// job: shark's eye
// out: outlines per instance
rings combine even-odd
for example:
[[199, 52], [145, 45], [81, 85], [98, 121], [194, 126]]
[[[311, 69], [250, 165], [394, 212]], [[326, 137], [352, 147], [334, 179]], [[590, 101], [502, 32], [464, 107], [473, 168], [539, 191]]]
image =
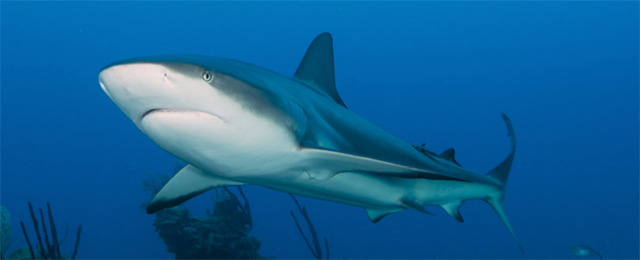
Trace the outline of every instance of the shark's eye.
[[202, 79], [207, 82], [211, 82], [212, 81], [214, 76], [213, 75], [210, 71], [206, 70], [205, 69], [202, 75]]

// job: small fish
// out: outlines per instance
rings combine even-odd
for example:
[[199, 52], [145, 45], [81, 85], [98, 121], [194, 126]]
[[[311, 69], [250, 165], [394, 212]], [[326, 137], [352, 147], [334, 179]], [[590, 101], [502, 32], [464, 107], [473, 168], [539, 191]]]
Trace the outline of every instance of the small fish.
[[588, 257], [594, 255], [596, 255], [600, 258], [598, 259], [603, 259], [599, 252], [596, 251], [588, 246], [584, 245], [577, 245], [579, 246], [574, 246], [570, 247], [570, 249], [574, 255], [584, 257]]

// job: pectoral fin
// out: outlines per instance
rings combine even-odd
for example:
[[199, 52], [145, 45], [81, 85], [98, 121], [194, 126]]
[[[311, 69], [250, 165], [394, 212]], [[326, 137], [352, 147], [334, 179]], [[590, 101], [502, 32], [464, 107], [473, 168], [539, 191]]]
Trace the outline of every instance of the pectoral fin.
[[146, 208], [147, 213], [152, 214], [162, 209], [175, 206], [196, 196], [217, 187], [231, 185], [243, 185], [243, 183], [219, 178], [205, 172], [191, 165], [188, 165], [183, 168], [159, 191]]

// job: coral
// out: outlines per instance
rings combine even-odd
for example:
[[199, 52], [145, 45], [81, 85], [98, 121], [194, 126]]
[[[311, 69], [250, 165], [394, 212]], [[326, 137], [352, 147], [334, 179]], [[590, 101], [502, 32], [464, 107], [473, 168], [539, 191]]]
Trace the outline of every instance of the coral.
[[[171, 178], [172, 177], [166, 174], [155, 175], [151, 173], [147, 172], [141, 182], [143, 186], [143, 192], [150, 194], [152, 198], [154, 197]], [[150, 201], [145, 201], [141, 203], [140, 208], [141, 211], [146, 211], [147, 206], [148, 206]], [[179, 171], [178, 165], [176, 171]]]
[[[298, 230], [315, 259], [319, 260], [323, 259], [322, 250], [319, 242], [317, 233], [310, 218], [305, 206], [301, 206], [297, 199], [293, 194], [289, 194], [294, 201], [298, 209], [298, 210], [305, 220], [309, 229], [309, 232], [312, 239], [313, 247], [311, 245], [308, 238], [303, 231], [301, 226], [293, 211], [289, 211], [295, 223]], [[324, 239], [326, 255], [326, 259], [330, 259], [329, 251], [329, 247], [327, 238], [325, 237]]]
[[37, 259], [41, 259], [40, 255], [38, 254], [33, 258], [32, 257], [31, 253], [29, 248], [25, 247], [21, 247], [23, 248], [19, 248], [11, 253], [10, 255], [9, 253], [8, 259]]
[[10, 215], [8, 211], [5, 207], [1, 206], [0, 207], [0, 223], [1, 221], [0, 230], [0, 256], [2, 256], [10, 246], [12, 242], [11, 226], [11, 222]]
[[[207, 211], [205, 215], [197, 218], [193, 217], [187, 209], [180, 206], [164, 209], [157, 212], [154, 224], [157, 233], [163, 240], [169, 252], [174, 253], [176, 259], [265, 259], [258, 252], [262, 241], [249, 234], [252, 229], [252, 218], [249, 203], [240, 186], [238, 192], [243, 201], [242, 204], [237, 196], [225, 187], [216, 191], [213, 212]], [[142, 181], [143, 191], [154, 197], [161, 188], [172, 178], [165, 174], [159, 175], [147, 174]], [[176, 172], [182, 167], [177, 165]], [[146, 207], [147, 202], [142, 205]]]
[[146, 176], [142, 179], [143, 191], [143, 192], [147, 192], [153, 196], [159, 192], [162, 188], [171, 178], [172, 177], [166, 174], [157, 175], [157, 176], [151, 173], [146, 173]]
[[[63, 258], [60, 252], [60, 244], [58, 240], [57, 232], [50, 205], [47, 201], [47, 209], [50, 234], [48, 232], [44, 216], [42, 209], [39, 209], [39, 213], [42, 226], [42, 236], [41, 235], [39, 229], [39, 225], [31, 203], [28, 202], [29, 209], [38, 243], [34, 252], [34, 249], [28, 236], [24, 223], [20, 221], [21, 228], [24, 236], [27, 243], [29, 252], [28, 253], [31, 259], [61, 259]], [[75, 259], [79, 243], [82, 226], [80, 225], [77, 230], [75, 247], [71, 259]], [[10, 255], [15, 257], [20, 256], [19, 258], [24, 259], [24, 255], [26, 250], [22, 248]], [[44, 242], [43, 244], [42, 237], [44, 236]], [[50, 243], [49, 236], [51, 236], [51, 241]]]
[[200, 241], [198, 232], [199, 221], [191, 216], [187, 209], [177, 207], [173, 207], [158, 212], [154, 221], [154, 225], [159, 235], [164, 241], [167, 246], [169, 252], [176, 254], [176, 258], [190, 258], [198, 253], [195, 249], [199, 247]]
[[[244, 201], [244, 206], [236, 196], [227, 189], [223, 192], [218, 192], [215, 199], [213, 212], [208, 211], [204, 216], [195, 219], [186, 208], [176, 207], [165, 209], [158, 212], [154, 221], [154, 225], [159, 235], [167, 246], [168, 251], [175, 254], [176, 259], [254, 259], [265, 258], [258, 254], [261, 243], [258, 239], [249, 234], [252, 228], [252, 221], [248, 202], [240, 188], [240, 193]], [[147, 181], [145, 183], [156, 183]]]

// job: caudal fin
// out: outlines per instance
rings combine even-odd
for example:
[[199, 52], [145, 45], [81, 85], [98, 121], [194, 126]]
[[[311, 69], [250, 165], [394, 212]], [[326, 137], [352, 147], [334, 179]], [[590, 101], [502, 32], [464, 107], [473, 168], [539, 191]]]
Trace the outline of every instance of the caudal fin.
[[494, 210], [503, 222], [506, 227], [518, 245], [523, 254], [524, 250], [519, 240], [515, 234], [513, 230], [503, 209], [502, 200], [504, 196], [504, 190], [506, 186], [508, 180], [509, 174], [513, 161], [515, 154], [516, 143], [516, 139], [513, 127], [511, 122], [509, 118], [504, 114], [501, 115], [506, 124], [511, 143], [511, 150], [509, 154], [505, 160], [488, 173], [488, 177], [489, 176], [497, 180], [501, 183], [502, 187], [502, 192], [499, 197], [491, 197], [484, 200], [494, 209]]
[[506, 186], [508, 180], [509, 174], [513, 161], [515, 155], [516, 143], [516, 139], [513, 127], [511, 122], [509, 118], [504, 114], [501, 115], [506, 124], [511, 143], [511, 150], [509, 154], [505, 160], [488, 173], [489, 176], [494, 178], [501, 182], [502, 186]]

